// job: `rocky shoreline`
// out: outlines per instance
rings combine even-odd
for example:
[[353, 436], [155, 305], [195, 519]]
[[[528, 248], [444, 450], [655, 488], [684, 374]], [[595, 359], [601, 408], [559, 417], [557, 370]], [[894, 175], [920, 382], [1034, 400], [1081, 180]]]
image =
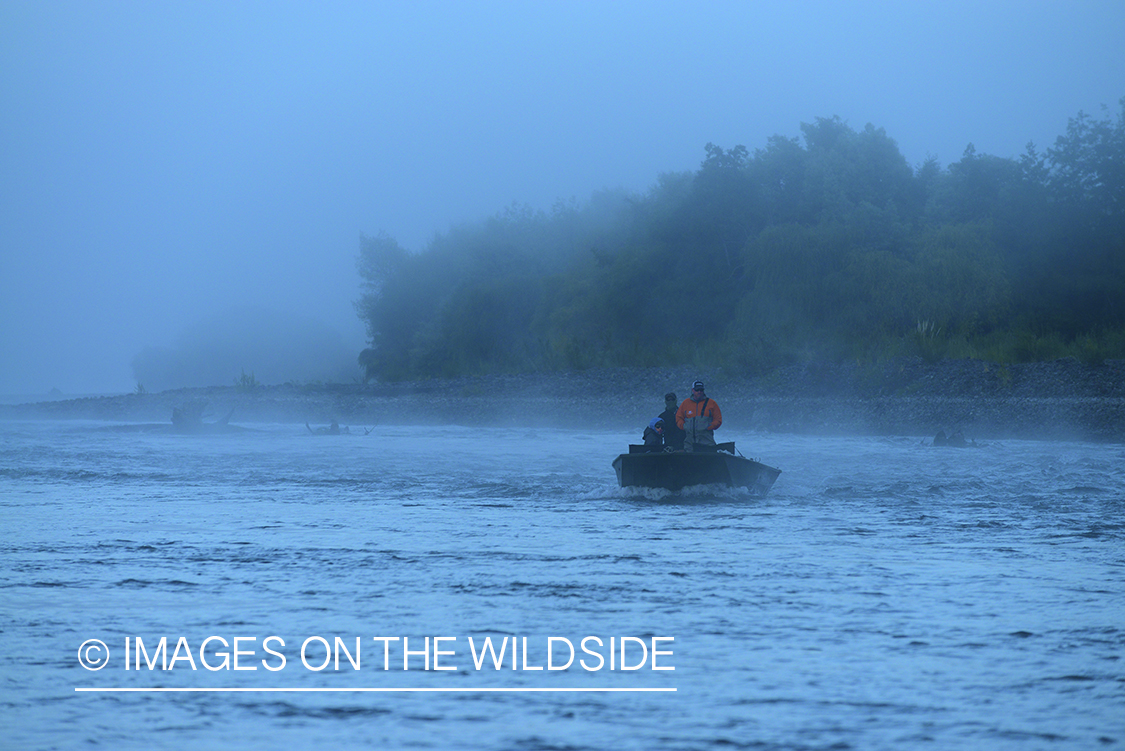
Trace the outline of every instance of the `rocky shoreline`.
[[1090, 366], [1073, 359], [1005, 366], [970, 359], [929, 363], [913, 357], [873, 366], [850, 364], [812, 364], [788, 367], [753, 378], [679, 368], [618, 368], [559, 373], [500, 375], [379, 384], [330, 384], [200, 388], [0, 406], [0, 419], [80, 419], [130, 423], [169, 423], [173, 407], [206, 401], [210, 421], [234, 410], [231, 424], [267, 422], [326, 424], [335, 419], [342, 425], [438, 424], [544, 426], [637, 431], [663, 408], [663, 394], [671, 389], [683, 400], [693, 379], [702, 378], [723, 411], [725, 426], [740, 431], [931, 436], [939, 430], [960, 430], [970, 438], [1045, 438], [1125, 442], [1125, 360]]

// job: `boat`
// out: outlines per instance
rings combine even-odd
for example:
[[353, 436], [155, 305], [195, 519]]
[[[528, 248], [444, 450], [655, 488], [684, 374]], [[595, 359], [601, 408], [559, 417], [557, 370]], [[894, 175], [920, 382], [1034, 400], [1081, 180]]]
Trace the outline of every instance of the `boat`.
[[661, 488], [673, 491], [696, 485], [721, 485], [729, 487], [745, 487], [755, 496], [765, 496], [782, 471], [737, 454], [734, 442], [718, 443], [713, 451], [646, 452], [644, 446], [629, 445], [629, 453], [619, 455], [612, 463], [621, 487]]

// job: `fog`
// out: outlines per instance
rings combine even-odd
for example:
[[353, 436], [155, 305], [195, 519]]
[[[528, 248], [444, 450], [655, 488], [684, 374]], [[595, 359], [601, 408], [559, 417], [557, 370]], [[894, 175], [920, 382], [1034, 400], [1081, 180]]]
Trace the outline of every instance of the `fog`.
[[698, 168], [706, 143], [757, 148], [771, 135], [798, 136], [800, 123], [837, 115], [856, 129], [869, 122], [886, 130], [914, 166], [933, 155], [944, 165], [957, 161], [970, 141], [979, 153], [1016, 157], [1030, 141], [1048, 147], [1080, 109], [1096, 114], [1125, 94], [1125, 4], [1104, 2], [777, 2], [552, 2], [280, 3], [6, 2], [0, 13], [0, 394], [132, 392], [140, 377], [133, 364], [195, 356], [194, 364], [144, 385], [150, 390], [205, 381], [229, 385], [245, 371], [261, 382], [360, 377], [353, 358], [365, 345], [365, 331], [352, 306], [360, 291], [355, 266], [360, 234], [387, 233], [415, 252], [452, 226], [492, 215], [514, 202], [542, 209], [610, 187], [645, 192], [662, 173]]

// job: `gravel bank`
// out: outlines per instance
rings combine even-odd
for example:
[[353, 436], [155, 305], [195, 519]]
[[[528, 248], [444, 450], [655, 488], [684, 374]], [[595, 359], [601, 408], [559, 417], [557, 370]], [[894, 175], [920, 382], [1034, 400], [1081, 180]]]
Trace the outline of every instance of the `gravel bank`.
[[0, 419], [79, 419], [170, 424], [172, 407], [205, 400], [209, 422], [235, 410], [230, 423], [279, 422], [325, 424], [335, 419], [343, 425], [436, 424], [588, 427], [636, 432], [663, 408], [663, 394], [671, 389], [683, 400], [696, 377], [708, 383], [708, 394], [722, 406], [725, 428], [742, 431], [852, 433], [926, 436], [959, 428], [970, 438], [1038, 437], [1125, 442], [1125, 360], [1089, 367], [1073, 359], [1007, 366], [969, 360], [928, 364], [915, 357], [874, 366], [814, 364], [788, 367], [760, 377], [741, 377], [683, 369], [601, 369], [576, 372], [477, 377], [384, 384], [289, 385], [266, 386], [247, 391], [233, 386], [177, 390], [151, 394], [86, 398], [0, 406]]

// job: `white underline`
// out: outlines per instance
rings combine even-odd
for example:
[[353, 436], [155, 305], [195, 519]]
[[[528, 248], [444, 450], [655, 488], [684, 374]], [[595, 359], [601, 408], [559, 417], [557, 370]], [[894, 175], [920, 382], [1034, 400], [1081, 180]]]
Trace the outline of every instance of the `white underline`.
[[383, 693], [408, 692], [428, 692], [439, 693], [446, 692], [469, 693], [500, 692], [542, 692], [546, 693], [561, 692], [619, 692], [623, 693], [642, 692], [677, 692], [676, 688], [501, 688], [412, 688], [408, 687], [382, 688], [365, 687], [361, 688], [292, 688], [276, 687], [254, 688], [166, 688], [112, 687], [75, 687], [75, 692], [117, 692], [156, 693], [160, 692], [225, 693], [270, 692], [290, 693], [305, 692], [336, 693], [378, 692]]

